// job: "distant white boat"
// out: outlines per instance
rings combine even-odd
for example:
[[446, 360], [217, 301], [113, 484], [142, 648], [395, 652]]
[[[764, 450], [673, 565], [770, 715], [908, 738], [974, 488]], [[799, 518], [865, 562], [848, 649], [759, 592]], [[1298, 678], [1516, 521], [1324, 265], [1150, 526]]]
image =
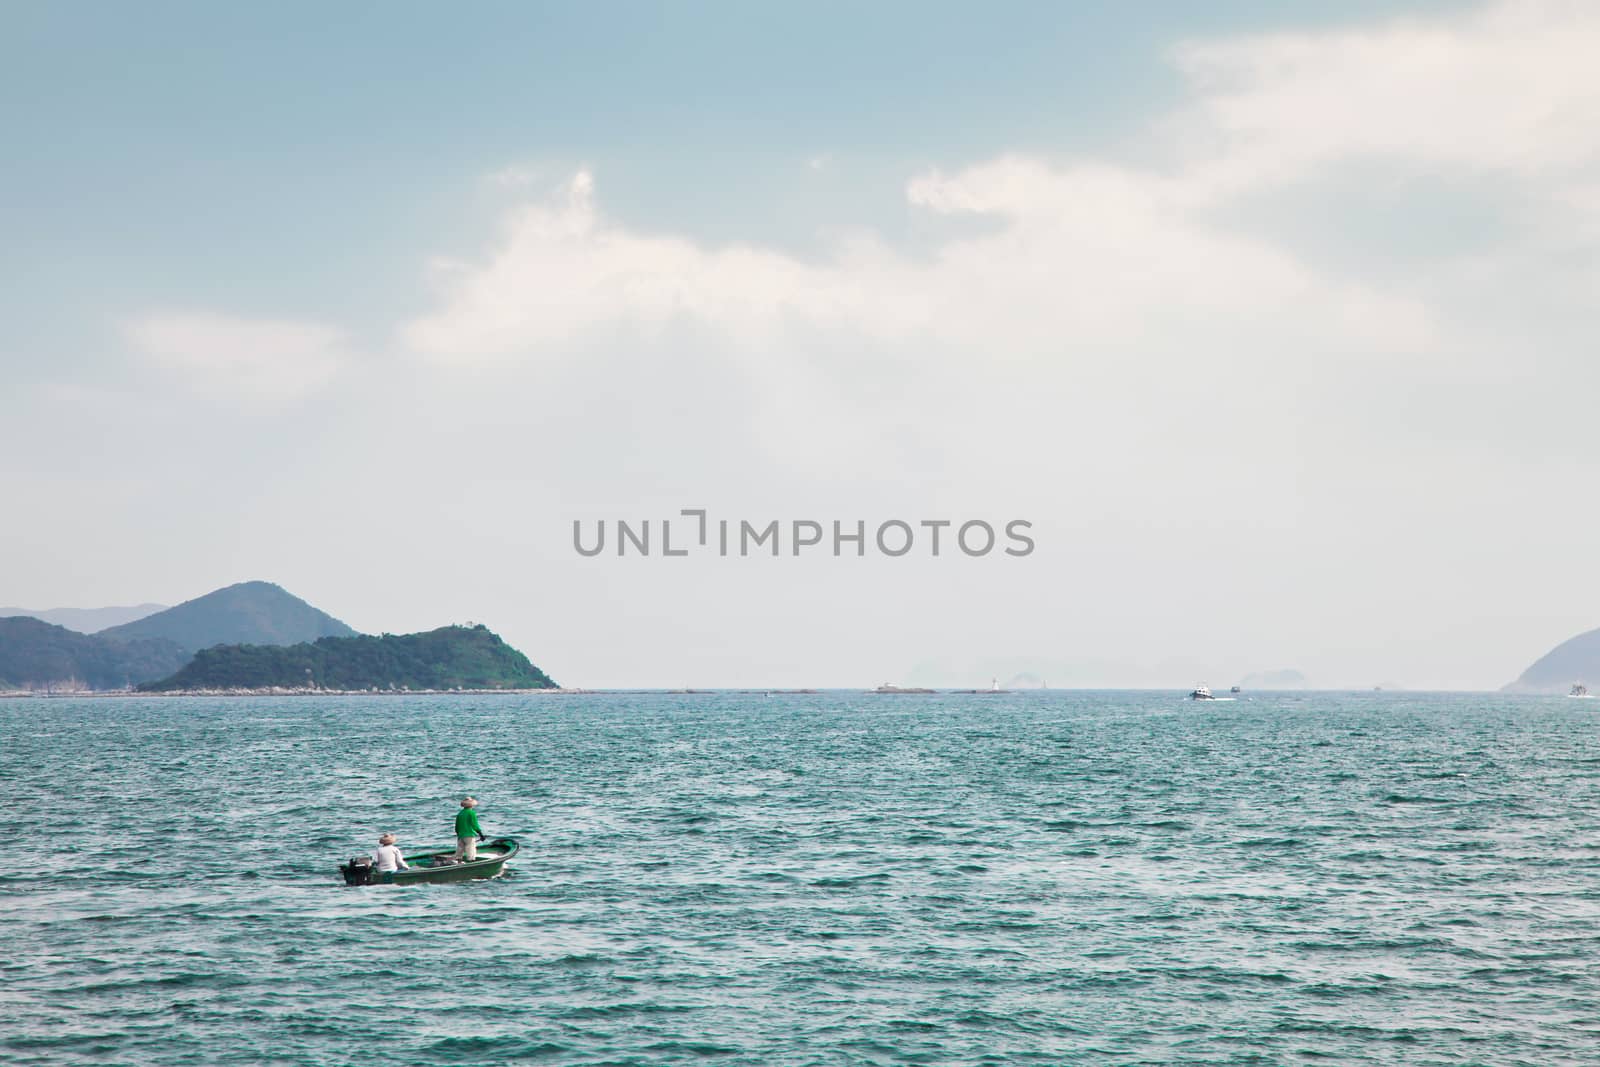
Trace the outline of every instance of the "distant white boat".
[[1204, 686], [1198, 686], [1189, 694], [1189, 698], [1196, 700], [1211, 700], [1216, 699], [1208, 687]]
[[1584, 684], [1580, 682], [1575, 682], [1567, 695], [1573, 698], [1590, 698], [1592, 695]]

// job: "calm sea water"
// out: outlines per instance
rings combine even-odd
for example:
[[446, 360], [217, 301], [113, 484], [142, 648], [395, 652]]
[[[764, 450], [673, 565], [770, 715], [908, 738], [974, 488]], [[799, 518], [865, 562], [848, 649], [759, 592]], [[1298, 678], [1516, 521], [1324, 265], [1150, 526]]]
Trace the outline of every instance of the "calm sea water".
[[[0, 773], [10, 851], [0, 875], [0, 1060], [8, 1064], [347, 1064], [372, 1057], [410, 1064], [836, 1064], [961, 1063], [1594, 1065], [1600, 1056], [1600, 702], [1502, 697], [1320, 694], [1192, 705], [1171, 694], [1053, 692], [1010, 696], [698, 695], [0, 701]], [[391, 829], [409, 846], [447, 842], [461, 792], [478, 794], [486, 831], [521, 836], [526, 847], [505, 878], [454, 886], [344, 888], [335, 865]]]

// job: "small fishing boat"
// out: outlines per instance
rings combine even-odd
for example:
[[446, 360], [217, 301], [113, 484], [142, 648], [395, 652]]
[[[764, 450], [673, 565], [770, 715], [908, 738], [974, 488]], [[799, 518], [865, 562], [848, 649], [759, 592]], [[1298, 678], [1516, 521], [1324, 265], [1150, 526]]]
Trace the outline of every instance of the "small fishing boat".
[[1189, 695], [1189, 699], [1196, 700], [1213, 700], [1215, 698], [1210, 689], [1205, 686], [1197, 686]]
[[1591, 697], [1588, 687], [1581, 682], [1575, 682], [1568, 693], [1568, 697], [1581, 698]]
[[470, 861], [456, 859], [454, 847], [440, 847], [405, 855], [408, 869], [391, 872], [378, 872], [369, 856], [356, 857], [338, 867], [347, 885], [441, 883], [493, 877], [501, 874], [505, 865], [519, 850], [518, 840], [508, 837], [497, 837], [480, 845], [477, 850], [477, 859]]

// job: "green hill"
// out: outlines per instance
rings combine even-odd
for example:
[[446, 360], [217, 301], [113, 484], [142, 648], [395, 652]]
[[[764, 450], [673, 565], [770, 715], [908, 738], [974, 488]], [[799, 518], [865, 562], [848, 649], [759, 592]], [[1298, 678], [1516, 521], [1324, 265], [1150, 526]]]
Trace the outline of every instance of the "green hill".
[[80, 633], [30, 617], [0, 618], [0, 689], [38, 689], [74, 686], [98, 689], [115, 689], [162, 677], [181, 667], [189, 658], [189, 653], [172, 641], [159, 638], [139, 638], [117, 641]]
[[449, 626], [421, 634], [333, 637], [287, 646], [232, 644], [200, 650], [189, 664], [170, 677], [138, 687], [153, 692], [189, 689], [248, 689], [315, 686], [328, 689], [497, 689], [556, 688], [555, 682], [481, 624], [475, 627]]
[[146, 638], [166, 639], [191, 652], [216, 645], [291, 645], [328, 636], [348, 637], [357, 631], [270, 582], [252, 581], [229, 586], [140, 619], [104, 630], [98, 636], [125, 641]]

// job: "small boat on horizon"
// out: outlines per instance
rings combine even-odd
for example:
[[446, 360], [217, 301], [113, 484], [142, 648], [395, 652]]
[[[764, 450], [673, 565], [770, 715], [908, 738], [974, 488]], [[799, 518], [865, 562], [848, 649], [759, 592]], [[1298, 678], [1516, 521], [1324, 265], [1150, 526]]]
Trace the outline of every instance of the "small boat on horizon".
[[1209, 688], [1205, 686], [1197, 686], [1189, 695], [1189, 699], [1198, 700], [1212, 700], [1216, 699]]
[[454, 846], [437, 847], [405, 855], [409, 868], [392, 872], [380, 872], [374, 867], [370, 856], [360, 856], [338, 866], [346, 885], [443, 883], [495, 877], [501, 874], [506, 863], [518, 853], [519, 845], [515, 838], [497, 837], [479, 846], [476, 860], [468, 861], [457, 859]]
[[1587, 686], [1580, 682], [1575, 682], [1567, 695], [1574, 698], [1583, 698], [1592, 697]]

